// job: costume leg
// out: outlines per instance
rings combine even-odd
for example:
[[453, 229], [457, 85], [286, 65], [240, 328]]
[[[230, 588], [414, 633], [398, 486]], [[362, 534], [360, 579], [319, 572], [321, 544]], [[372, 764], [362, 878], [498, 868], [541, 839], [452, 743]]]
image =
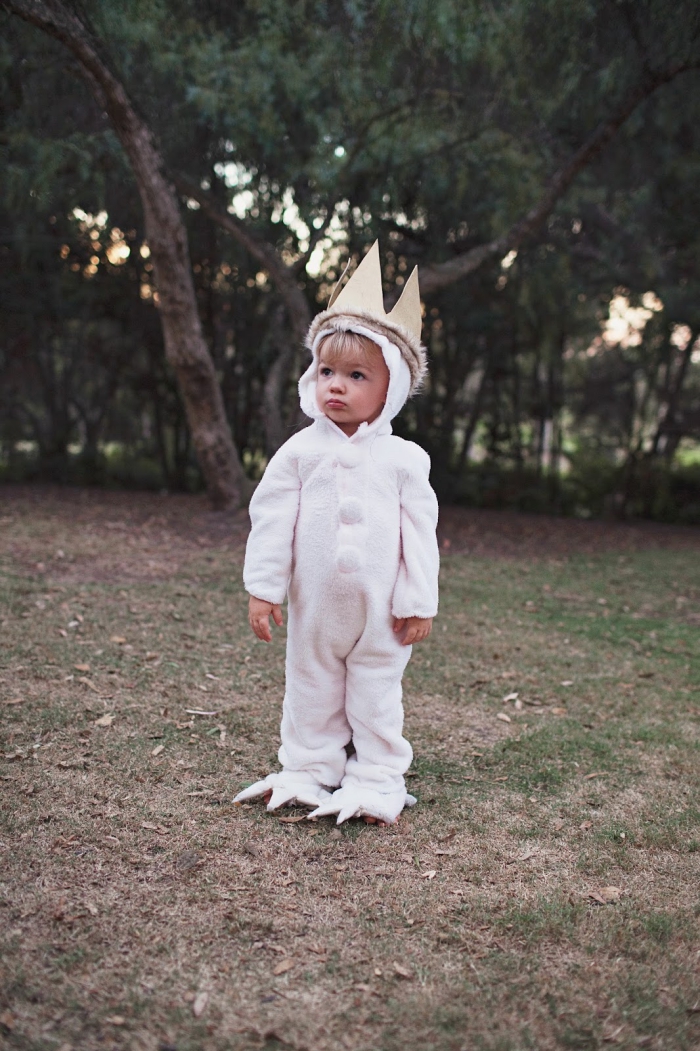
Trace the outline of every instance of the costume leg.
[[345, 714], [345, 690], [346, 670], [342, 650], [328, 625], [305, 622], [305, 617], [297, 617], [290, 610], [286, 665], [286, 688], [281, 726], [281, 745], [278, 756], [285, 771], [303, 771], [313, 775], [319, 784], [335, 787], [341, 783], [347, 759], [345, 748], [351, 737], [351, 730]]
[[356, 752], [347, 762], [341, 788], [311, 816], [336, 813], [340, 822], [354, 816], [369, 815], [391, 823], [395, 821], [404, 806], [416, 801], [407, 795], [403, 776], [411, 763], [412, 747], [403, 737], [402, 677], [412, 649], [402, 646], [393, 630], [391, 618], [385, 613], [376, 619], [370, 618], [360, 639], [347, 658], [345, 706]]
[[321, 805], [331, 797], [324, 786], [336, 787], [342, 781], [347, 759], [345, 746], [353, 735], [345, 713], [346, 655], [362, 632], [365, 617], [363, 597], [351, 594], [338, 595], [335, 607], [338, 612], [334, 617], [320, 615], [323, 608], [312, 593], [301, 596], [290, 588], [286, 666], [286, 686], [281, 727], [281, 745], [278, 756], [282, 769], [245, 790], [236, 797], [237, 801], [263, 796], [273, 790], [268, 809], [295, 802], [313, 807]]

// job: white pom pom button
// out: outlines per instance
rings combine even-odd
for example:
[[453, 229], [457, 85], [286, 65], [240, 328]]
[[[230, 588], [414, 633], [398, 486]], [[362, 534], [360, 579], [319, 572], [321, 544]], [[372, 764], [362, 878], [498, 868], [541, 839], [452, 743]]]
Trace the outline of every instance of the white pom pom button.
[[337, 456], [338, 463], [343, 467], [348, 468], [353, 468], [359, 465], [361, 457], [359, 450], [353, 446], [349, 445], [340, 449]]
[[355, 497], [346, 497], [341, 500], [339, 506], [339, 513], [340, 521], [346, 525], [352, 525], [362, 522], [364, 515], [364, 510], [361, 501]]
[[353, 573], [359, 570], [362, 562], [361, 553], [358, 548], [351, 546], [343, 546], [337, 551], [336, 563], [338, 570], [342, 573]]

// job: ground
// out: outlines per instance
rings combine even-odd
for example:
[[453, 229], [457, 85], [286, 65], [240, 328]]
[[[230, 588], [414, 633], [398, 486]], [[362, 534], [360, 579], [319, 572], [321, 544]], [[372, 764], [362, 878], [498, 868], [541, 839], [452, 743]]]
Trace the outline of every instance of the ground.
[[0, 707], [2, 713], [0, 863], [0, 1044], [24, 1051], [106, 1049], [205, 1051], [289, 1048], [311, 1051], [426, 1051], [700, 1047], [700, 771], [698, 739], [700, 688], [700, 531], [446, 510], [442, 517], [442, 608], [431, 639], [415, 651], [406, 679], [407, 734], [417, 755], [408, 782], [420, 802], [393, 828], [305, 821], [302, 810], [269, 816], [261, 805], [233, 806], [235, 791], [274, 768], [283, 679], [284, 632], [267, 648], [250, 634], [239, 576], [247, 517], [211, 514], [199, 499], [7, 487], [0, 490]]

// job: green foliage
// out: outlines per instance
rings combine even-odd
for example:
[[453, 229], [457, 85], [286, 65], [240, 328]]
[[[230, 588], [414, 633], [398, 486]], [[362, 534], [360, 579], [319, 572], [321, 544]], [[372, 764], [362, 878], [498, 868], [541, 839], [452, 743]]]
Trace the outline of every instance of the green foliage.
[[[414, 266], [441, 264], [500, 235], [532, 208], [551, 176], [652, 72], [700, 63], [700, 9], [690, 0], [611, 3], [607, 0], [501, 0], [493, 6], [455, 0], [386, 2], [305, 0], [185, 0], [119, 4], [101, 0], [88, 11], [101, 50], [152, 128], [170, 171], [206, 188], [219, 210], [234, 209], [248, 228], [291, 262], [335, 208], [335, 221], [318, 270], [298, 274], [312, 312], [323, 304], [348, 255], [381, 236], [387, 289]], [[431, 382], [396, 424], [399, 432], [422, 443], [432, 455], [437, 486], [444, 499], [574, 513], [623, 513], [696, 522], [697, 478], [676, 465], [700, 444], [700, 362], [690, 358], [700, 331], [696, 266], [700, 229], [697, 68], [664, 85], [642, 104], [558, 203], [545, 227], [521, 244], [517, 258], [485, 264], [473, 276], [428, 297], [424, 335], [431, 358]], [[44, 474], [69, 476], [70, 448], [85, 452], [93, 482], [105, 478], [104, 448], [120, 445], [124, 462], [148, 458], [167, 488], [191, 487], [196, 470], [173, 377], [165, 365], [135, 183], [113, 132], [63, 47], [16, 19], [5, 15], [0, 52], [0, 160], [5, 175], [0, 196], [0, 290], [9, 320], [0, 338], [0, 391], [0, 456], [5, 474], [21, 471], [23, 442]], [[236, 444], [245, 463], [260, 465], [267, 451], [262, 413], [264, 387], [285, 327], [279, 292], [255, 259], [196, 208], [185, 207], [195, 283]], [[612, 299], [621, 296], [637, 308], [652, 291], [662, 305], [632, 339], [600, 341]], [[298, 424], [295, 382], [305, 360], [297, 347], [284, 384], [282, 414], [289, 434]], [[108, 260], [109, 238], [117, 229], [130, 254], [116, 265]], [[73, 210], [92, 217], [107, 212], [106, 227], [80, 226]]]

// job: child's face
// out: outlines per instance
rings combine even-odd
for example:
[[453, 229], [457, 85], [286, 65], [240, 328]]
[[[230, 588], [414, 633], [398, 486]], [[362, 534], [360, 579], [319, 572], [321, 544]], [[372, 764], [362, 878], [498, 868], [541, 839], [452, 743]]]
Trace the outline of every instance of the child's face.
[[372, 422], [379, 416], [386, 400], [390, 378], [388, 368], [379, 349], [366, 356], [361, 347], [339, 358], [326, 356], [322, 345], [320, 354], [317, 383], [317, 403], [320, 410], [338, 426], [347, 436], [352, 436], [362, 422]]

